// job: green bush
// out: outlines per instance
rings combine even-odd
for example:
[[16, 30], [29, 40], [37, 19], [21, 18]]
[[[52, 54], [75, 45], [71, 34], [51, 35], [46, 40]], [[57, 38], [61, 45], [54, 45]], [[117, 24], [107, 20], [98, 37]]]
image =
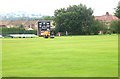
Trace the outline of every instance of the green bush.
[[4, 36], [11, 34], [37, 34], [37, 31], [35, 30], [26, 30], [23, 28], [0, 28], [0, 34], [2, 34]]
[[120, 21], [113, 21], [110, 26], [110, 30], [114, 33], [120, 33]]

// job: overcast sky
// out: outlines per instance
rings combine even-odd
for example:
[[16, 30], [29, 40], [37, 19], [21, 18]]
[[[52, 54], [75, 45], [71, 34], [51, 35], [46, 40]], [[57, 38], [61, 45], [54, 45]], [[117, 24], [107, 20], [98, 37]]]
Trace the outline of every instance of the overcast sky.
[[12, 12], [23, 11], [29, 13], [39, 13], [43, 15], [54, 15], [54, 10], [61, 8], [68, 7], [70, 5], [77, 5], [81, 3], [86, 5], [87, 7], [91, 7], [94, 11], [94, 15], [103, 15], [107, 12], [110, 12], [108, 13], [113, 14], [114, 10], [114, 9], [117, 5], [119, 1], [120, 0], [1, 0], [0, 3], [0, 12]]

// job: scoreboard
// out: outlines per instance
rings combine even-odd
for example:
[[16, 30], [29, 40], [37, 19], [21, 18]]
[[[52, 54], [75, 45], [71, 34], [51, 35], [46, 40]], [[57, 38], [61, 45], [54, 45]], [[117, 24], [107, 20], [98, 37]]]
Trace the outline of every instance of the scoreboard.
[[45, 31], [50, 31], [50, 29], [51, 25], [49, 21], [45, 22], [40, 22], [39, 20], [38, 25], [38, 33], [37, 31], [38, 36], [42, 36]]

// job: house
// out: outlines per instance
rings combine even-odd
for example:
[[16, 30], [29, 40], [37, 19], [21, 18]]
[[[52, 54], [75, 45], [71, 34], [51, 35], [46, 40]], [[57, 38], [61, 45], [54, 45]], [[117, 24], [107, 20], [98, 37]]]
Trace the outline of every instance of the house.
[[8, 27], [18, 27], [22, 25], [23, 27], [24, 25], [27, 21], [23, 20], [16, 20], [14, 21], [10, 21], [10, 24], [9, 22]]
[[14, 27], [20, 27], [22, 24], [22, 28], [23, 27], [27, 30], [37, 30], [38, 28], [38, 21], [43, 22], [49, 22], [47, 21], [51, 22], [50, 25], [51, 23], [51, 27], [52, 25], [53, 27], [52, 22], [51, 20], [27, 20], [29, 21], [25, 20], [18, 20], [6, 21], [8, 20], [4, 21], [2, 21], [4, 20], [0, 21], [0, 27], [5, 27], [9, 28]]
[[109, 12], [106, 12], [106, 14], [101, 16], [95, 16], [95, 19], [99, 21], [103, 22], [108, 26], [110, 26], [110, 24], [112, 21], [119, 20], [119, 18], [113, 15], [109, 14]]
[[0, 22], [0, 27], [8, 27], [9, 29], [9, 26], [8, 26], [11, 21], [7, 21], [6, 19], [6, 21], [2, 20]]
[[27, 21], [24, 25], [24, 28], [27, 30], [32, 29], [37, 30], [38, 22], [38, 20], [29, 20], [31, 21]]
[[[120, 20], [119, 18], [113, 15], [109, 14], [109, 12], [106, 12], [106, 14], [101, 16], [95, 16], [95, 19], [105, 24], [106, 27], [107, 25], [107, 30], [108, 28], [107, 33], [111, 33], [109, 29], [110, 29], [110, 24], [111, 26], [112, 21], [116, 21]], [[99, 34], [103, 34], [103, 30], [102, 32], [101, 30]]]

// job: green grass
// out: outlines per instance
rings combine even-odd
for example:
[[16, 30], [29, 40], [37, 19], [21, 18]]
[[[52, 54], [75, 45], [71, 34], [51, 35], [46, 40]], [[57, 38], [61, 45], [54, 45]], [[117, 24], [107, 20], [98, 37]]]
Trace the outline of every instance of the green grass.
[[1, 41], [3, 41], [3, 45], [2, 49], [3, 53], [2, 59], [3, 62], [2, 67], [3, 65], [2, 74], [5, 78], [6, 76], [19, 77], [44, 77], [42, 76], [49, 77], [53, 76], [56, 77], [64, 77], [62, 76], [71, 77], [78, 77], [76, 76], [83, 77], [117, 77], [118, 75], [118, 36], [116, 35], [103, 35], [99, 36], [75, 36], [69, 37], [71, 36], [65, 37], [57, 37], [54, 39], [34, 38], [5, 38]]

